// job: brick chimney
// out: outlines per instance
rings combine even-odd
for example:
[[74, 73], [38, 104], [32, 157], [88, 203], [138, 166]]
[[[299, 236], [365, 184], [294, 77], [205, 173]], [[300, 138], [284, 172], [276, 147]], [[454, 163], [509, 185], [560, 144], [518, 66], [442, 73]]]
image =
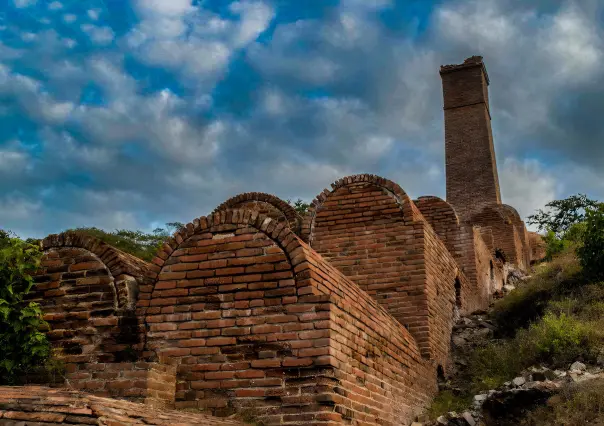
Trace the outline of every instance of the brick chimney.
[[501, 204], [501, 198], [491, 125], [488, 93], [489, 77], [481, 56], [474, 56], [465, 60], [463, 64], [442, 66], [440, 72], [443, 84], [445, 124], [446, 170], [446, 181], [447, 201], [452, 204], [462, 219], [467, 218], [483, 206], [490, 204]]

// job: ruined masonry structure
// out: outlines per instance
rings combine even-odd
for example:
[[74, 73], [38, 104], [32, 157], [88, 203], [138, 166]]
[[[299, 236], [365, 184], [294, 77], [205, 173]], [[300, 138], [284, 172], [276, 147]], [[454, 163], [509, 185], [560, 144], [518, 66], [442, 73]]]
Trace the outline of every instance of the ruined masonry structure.
[[[143, 417], [147, 423], [162, 424], [171, 417], [183, 424], [232, 424], [251, 419], [267, 425], [407, 425], [426, 407], [437, 390], [437, 377], [448, 374], [451, 330], [460, 315], [486, 308], [514, 270], [524, 271], [544, 254], [540, 236], [529, 233], [515, 209], [501, 202], [490, 120], [487, 73], [481, 57], [472, 57], [462, 64], [441, 67], [444, 93], [447, 164], [447, 201], [431, 195], [412, 200], [398, 184], [381, 177], [366, 174], [344, 177], [319, 194], [303, 217], [285, 201], [264, 193], [241, 193], [217, 207], [211, 215], [195, 219], [165, 243], [151, 263], [143, 262], [87, 235], [69, 233], [50, 236], [43, 241], [44, 256], [31, 300], [39, 302], [52, 328], [48, 335], [67, 366], [62, 390], [39, 388], [0, 390], [0, 422], [17, 420], [73, 423], [82, 416], [125, 425]], [[200, 411], [204, 414], [176, 414], [169, 409]], [[70, 411], [56, 406], [69, 400]]]
[[442, 78], [444, 98], [446, 164], [446, 181], [447, 199], [461, 217], [465, 217], [487, 205], [501, 204], [501, 199], [491, 125], [491, 117], [488, 93], [489, 77], [481, 57], [472, 57], [460, 65], [442, 66], [440, 73]]

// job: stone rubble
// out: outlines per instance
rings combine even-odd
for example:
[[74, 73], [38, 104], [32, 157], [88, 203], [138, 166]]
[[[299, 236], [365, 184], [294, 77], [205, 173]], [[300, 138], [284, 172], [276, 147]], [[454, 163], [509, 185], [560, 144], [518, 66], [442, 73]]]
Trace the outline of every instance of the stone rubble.
[[[604, 348], [598, 359], [598, 365], [587, 365], [579, 360], [567, 366], [566, 370], [553, 370], [544, 366], [534, 366], [529, 368], [497, 389], [493, 389], [480, 394], [474, 395], [472, 406], [469, 410], [462, 413], [450, 412], [439, 417], [434, 421], [420, 421], [425, 418], [418, 418], [411, 426], [484, 426], [485, 417], [501, 415], [513, 415], [516, 409], [518, 417], [526, 407], [537, 404], [544, 403], [564, 386], [570, 383], [578, 383], [598, 379], [604, 379]], [[478, 312], [467, 317], [462, 317], [454, 327], [452, 342], [455, 351], [454, 364], [452, 374], [469, 364], [469, 353], [477, 347], [486, 344], [497, 330], [491, 321], [487, 317], [487, 312]], [[450, 382], [440, 383], [440, 390], [450, 390], [454, 392], [458, 389]]]

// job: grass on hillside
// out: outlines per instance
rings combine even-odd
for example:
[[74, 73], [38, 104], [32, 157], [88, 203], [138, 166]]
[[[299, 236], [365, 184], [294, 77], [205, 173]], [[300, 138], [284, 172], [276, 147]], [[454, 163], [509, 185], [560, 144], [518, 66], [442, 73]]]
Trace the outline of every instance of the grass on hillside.
[[[469, 359], [468, 366], [456, 383], [462, 390], [456, 394], [444, 391], [436, 397], [429, 412], [433, 417], [449, 411], [463, 411], [463, 407], [468, 407], [473, 395], [496, 388], [518, 376], [524, 369], [542, 364], [554, 368], [568, 368], [569, 364], [577, 360], [595, 363], [598, 354], [604, 347], [604, 283], [593, 283], [585, 278], [578, 260], [570, 249], [550, 262], [537, 266], [533, 276], [495, 305], [491, 316], [500, 329], [498, 339], [474, 350]], [[591, 403], [592, 389], [578, 391], [566, 400], [567, 405], [578, 405], [585, 399], [585, 404]], [[556, 411], [552, 418], [562, 415]], [[597, 389], [604, 390], [604, 385]]]
[[598, 380], [566, 386], [560, 393], [550, 398], [546, 406], [539, 407], [529, 414], [521, 426], [551, 426], [588, 425], [604, 425], [604, 380]]

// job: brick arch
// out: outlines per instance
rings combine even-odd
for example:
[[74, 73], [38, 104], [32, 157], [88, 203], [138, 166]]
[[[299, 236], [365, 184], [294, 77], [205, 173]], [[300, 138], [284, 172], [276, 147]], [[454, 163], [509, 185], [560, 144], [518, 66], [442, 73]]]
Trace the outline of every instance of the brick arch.
[[460, 223], [459, 217], [455, 209], [451, 204], [439, 197], [435, 196], [421, 196], [417, 200], [413, 201], [425, 218], [426, 216], [423, 211], [419, 205], [420, 204], [431, 207], [436, 210], [445, 217], [452, 222], [455, 222], [458, 226]]
[[111, 362], [132, 359], [136, 351], [142, 348], [135, 310], [139, 284], [144, 278], [146, 263], [114, 248], [95, 238], [76, 232], [70, 232], [58, 235], [52, 235], [40, 242], [44, 252], [40, 268], [34, 275], [35, 286], [28, 299], [39, 303], [46, 319], [51, 327], [49, 337], [54, 346], [63, 350], [64, 361], [68, 363]]
[[[343, 415], [355, 419], [366, 419], [365, 406], [376, 411], [375, 416], [392, 422], [410, 419], [413, 404], [422, 404], [433, 390], [434, 372], [430, 363], [422, 358], [419, 346], [411, 334], [372, 298], [310, 248], [284, 223], [280, 223], [253, 210], [223, 210], [195, 220], [173, 236], [158, 253], [151, 268], [154, 285], [147, 286], [139, 301], [139, 311], [146, 317], [148, 326], [147, 351], [149, 358], [169, 359], [177, 364], [176, 408], [202, 408], [216, 415], [229, 415], [236, 411], [250, 410], [265, 424], [308, 424], [309, 417], [318, 422], [344, 422]], [[368, 401], [358, 413], [342, 409], [350, 404], [346, 395], [335, 412], [333, 400], [323, 396], [349, 390], [348, 379], [363, 368], [366, 357], [372, 359], [368, 372], [373, 376], [367, 385], [354, 382], [354, 389], [373, 389], [392, 403]], [[355, 336], [364, 335], [362, 344]]]
[[529, 233], [527, 228], [524, 222], [521, 218], [517, 210], [513, 207], [509, 205], [503, 204], [499, 208], [506, 214], [509, 219], [514, 225], [519, 236], [522, 246], [521, 250], [522, 250], [523, 259], [521, 264], [526, 268], [531, 264], [532, 257], [532, 253]]
[[116, 300], [118, 308], [129, 309], [133, 308], [136, 303], [136, 293], [138, 290], [133, 291], [130, 278], [137, 280], [141, 280], [145, 277], [148, 263], [120, 250], [106, 243], [99, 239], [81, 232], [66, 232], [61, 234], [54, 234], [47, 237], [41, 242], [41, 246], [44, 251], [63, 248], [77, 248], [85, 250], [96, 256], [103, 264], [111, 276], [115, 280]]
[[302, 235], [309, 245], [372, 297], [415, 337], [424, 357], [446, 364], [447, 342], [440, 337], [450, 331], [455, 298], [454, 279], [460, 268], [441, 240], [430, 226], [414, 203], [398, 184], [378, 176], [366, 174], [346, 177], [334, 183], [331, 191], [326, 190], [316, 198], [305, 220]]
[[494, 221], [500, 221], [509, 224], [513, 224], [508, 211], [500, 208], [497, 204], [492, 206], [486, 206], [472, 216], [470, 222], [474, 224], [485, 223], [491, 220]]
[[516, 225], [523, 225], [524, 223], [521, 218], [518, 212], [515, 208], [511, 206], [506, 204], [499, 205], [499, 209], [508, 217], [510, 221]]
[[336, 192], [340, 189], [352, 185], [362, 183], [370, 184], [380, 189], [386, 194], [388, 194], [401, 210], [402, 214], [405, 219], [411, 221], [421, 219], [421, 214], [410, 198], [406, 193], [399, 185], [392, 181], [375, 175], [367, 174], [360, 174], [345, 177], [338, 180], [331, 185], [331, 190], [326, 189], [315, 198], [303, 220], [301, 236], [304, 241], [310, 242], [317, 214], [321, 209], [324, 203]]
[[[494, 258], [498, 249], [502, 251], [507, 262], [514, 264], [522, 268], [525, 266], [525, 253], [523, 241], [522, 230], [513, 222], [514, 214], [510, 209], [497, 206], [486, 206], [479, 212], [473, 215], [470, 220], [471, 224], [479, 226], [485, 238], [486, 243]], [[522, 228], [527, 229], [523, 226]]]
[[426, 220], [445, 244], [450, 252], [457, 258], [456, 254], [464, 252], [461, 247], [462, 242], [462, 238], [459, 218], [453, 206], [448, 203], [444, 200], [435, 196], [422, 196], [413, 202]]
[[243, 209], [256, 210], [265, 215], [280, 222], [286, 222], [290, 228], [297, 234], [301, 231], [302, 218], [294, 208], [285, 201], [271, 194], [255, 192], [240, 194], [229, 199], [217, 207], [214, 211], [214, 213], [221, 210], [232, 209]]
[[157, 280], [162, 268], [166, 265], [166, 261], [176, 252], [181, 249], [181, 244], [188, 239], [193, 236], [223, 225], [247, 225], [254, 227], [268, 236], [281, 248], [294, 267], [306, 259], [300, 255], [304, 252], [301, 242], [287, 224], [278, 221], [255, 210], [241, 209], [218, 209], [208, 216], [198, 218], [187, 224], [164, 243], [154, 258], [148, 276], [152, 279]]

